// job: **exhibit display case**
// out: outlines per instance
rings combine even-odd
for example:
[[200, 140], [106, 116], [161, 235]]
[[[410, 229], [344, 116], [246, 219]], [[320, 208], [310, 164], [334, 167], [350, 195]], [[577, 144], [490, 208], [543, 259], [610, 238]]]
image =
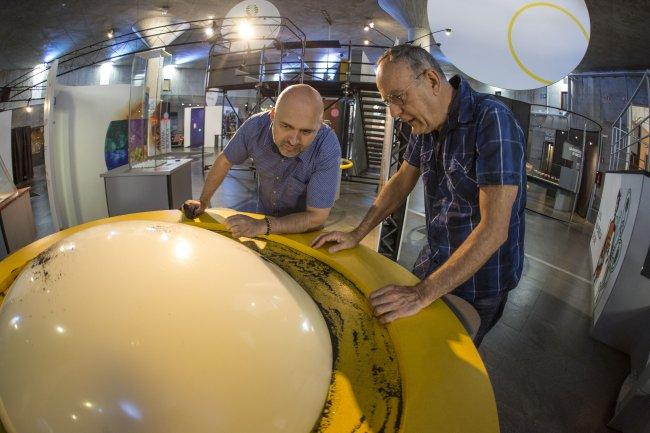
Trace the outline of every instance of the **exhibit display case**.
[[130, 89], [128, 127], [128, 145], [129, 163], [131, 167], [136, 168], [156, 167], [165, 163], [164, 154], [171, 152], [171, 127], [168, 110], [169, 104], [163, 93], [163, 67], [172, 64], [172, 55], [161, 49], [133, 55]]

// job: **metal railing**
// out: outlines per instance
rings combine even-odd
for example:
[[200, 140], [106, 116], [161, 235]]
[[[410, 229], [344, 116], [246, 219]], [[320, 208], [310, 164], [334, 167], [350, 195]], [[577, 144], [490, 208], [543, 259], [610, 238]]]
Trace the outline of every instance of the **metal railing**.
[[[649, 160], [650, 127], [650, 70], [646, 70], [640, 82], [618, 117], [614, 120], [612, 128], [612, 137], [608, 165], [609, 171], [624, 170], [639, 170], [650, 171]], [[638, 108], [646, 112], [644, 116], [634, 120], [632, 110]], [[637, 97], [641, 96], [645, 91], [645, 99], [639, 98], [642, 104], [636, 105]], [[637, 153], [632, 152], [636, 147]]]
[[[206, 29], [233, 27], [232, 23], [238, 20], [248, 19], [250, 17], [232, 17], [176, 22], [138, 30], [123, 34], [73, 50], [47, 62], [38, 68], [30, 69], [2, 86], [5, 89], [9, 89], [9, 97], [2, 103], [28, 101], [41, 98], [32, 98], [32, 91], [42, 87], [46, 84], [47, 73], [54, 61], [58, 61], [57, 77], [88, 67], [106, 62], [125, 58], [132, 55], [157, 49], [209, 43], [213, 46], [217, 45], [228, 50], [233, 40], [237, 39], [237, 35], [233, 32], [222, 34], [217, 31], [210, 36], [206, 33]], [[280, 28], [280, 33], [284, 35], [283, 39], [303, 45], [306, 39], [304, 32], [293, 23], [290, 19], [283, 17], [255, 17], [256, 21], [271, 18], [276, 21], [266, 24], [254, 24], [258, 27], [271, 26]], [[167, 45], [162, 43], [164, 35], [183, 33]], [[157, 40], [161, 42], [150, 46], [142, 39]]]

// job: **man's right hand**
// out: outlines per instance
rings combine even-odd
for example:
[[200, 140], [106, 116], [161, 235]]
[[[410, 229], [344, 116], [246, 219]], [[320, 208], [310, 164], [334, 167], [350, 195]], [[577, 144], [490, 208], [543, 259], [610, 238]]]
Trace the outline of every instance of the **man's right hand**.
[[193, 219], [197, 217], [205, 211], [206, 207], [200, 201], [194, 200], [186, 200], [182, 207], [182, 210], [186, 218]]
[[335, 232], [324, 233], [315, 238], [310, 245], [313, 248], [319, 248], [328, 242], [332, 242], [337, 243], [328, 249], [331, 254], [341, 250], [353, 248], [353, 247], [357, 246], [361, 239], [355, 231], [350, 232], [334, 231]]

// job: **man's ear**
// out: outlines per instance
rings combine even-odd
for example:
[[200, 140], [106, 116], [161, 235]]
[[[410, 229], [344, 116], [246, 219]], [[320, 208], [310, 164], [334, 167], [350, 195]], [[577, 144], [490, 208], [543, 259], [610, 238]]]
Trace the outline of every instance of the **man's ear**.
[[433, 69], [428, 69], [425, 75], [428, 80], [433, 91], [434, 95], [438, 95], [440, 91], [441, 85], [441, 78], [437, 72]]
[[273, 121], [275, 116], [275, 107], [272, 107], [270, 111], [269, 110], [269, 114], [271, 121]]

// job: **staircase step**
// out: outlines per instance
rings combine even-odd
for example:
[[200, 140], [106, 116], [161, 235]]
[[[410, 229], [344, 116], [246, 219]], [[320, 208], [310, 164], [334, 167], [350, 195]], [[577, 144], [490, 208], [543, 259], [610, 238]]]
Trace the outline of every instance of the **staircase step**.
[[372, 113], [373, 114], [368, 113], [364, 113], [363, 115], [364, 119], [373, 119], [380, 120], [378, 119], [385, 120], [385, 115], [376, 114]]

